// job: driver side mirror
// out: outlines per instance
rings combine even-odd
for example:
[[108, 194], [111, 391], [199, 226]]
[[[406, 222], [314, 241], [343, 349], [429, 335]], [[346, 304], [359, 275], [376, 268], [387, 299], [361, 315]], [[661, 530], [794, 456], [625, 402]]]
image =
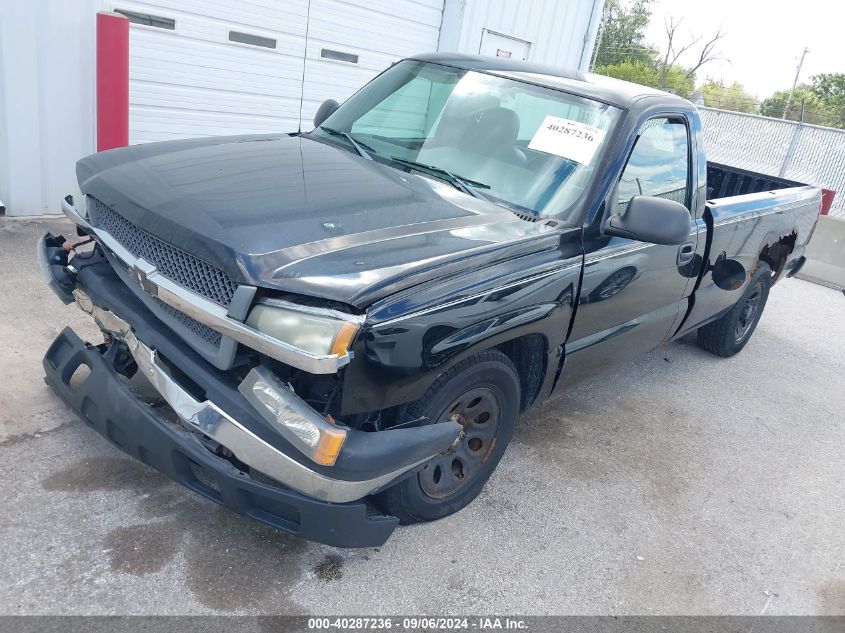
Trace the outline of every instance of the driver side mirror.
[[623, 215], [610, 215], [605, 221], [602, 228], [603, 234], [656, 244], [675, 245], [680, 244], [687, 240], [690, 232], [690, 214], [686, 207], [678, 202], [659, 197], [645, 196], [636, 196], [631, 199]]
[[338, 109], [339, 104], [336, 100], [328, 99], [321, 104], [314, 117], [313, 121], [315, 128], [320, 126], [326, 119]]

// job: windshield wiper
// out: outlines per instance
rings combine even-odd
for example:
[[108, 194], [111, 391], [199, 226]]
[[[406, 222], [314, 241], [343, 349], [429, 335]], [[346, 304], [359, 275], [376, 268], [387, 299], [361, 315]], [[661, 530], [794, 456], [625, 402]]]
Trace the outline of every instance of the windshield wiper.
[[374, 151], [369, 146], [357, 140], [347, 132], [323, 126], [320, 126], [318, 129], [336, 136], [341, 136], [348, 140], [353, 147], [360, 155], [368, 160], [374, 160], [370, 154], [365, 148], [365, 147], [371, 151]]
[[484, 183], [459, 176], [447, 170], [440, 167], [425, 164], [405, 159], [398, 157], [392, 156], [390, 160], [410, 168], [431, 173], [446, 180], [458, 189], [474, 197], [486, 200], [488, 199], [474, 189], [490, 189], [490, 186]]

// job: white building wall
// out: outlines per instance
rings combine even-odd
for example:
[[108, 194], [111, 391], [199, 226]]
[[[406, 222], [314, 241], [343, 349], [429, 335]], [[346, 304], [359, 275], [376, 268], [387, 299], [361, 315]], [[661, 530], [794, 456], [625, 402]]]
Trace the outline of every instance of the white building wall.
[[25, 2], [14, 0], [0, 0], [0, 198], [6, 206], [8, 215], [34, 215], [59, 212], [59, 202], [63, 196], [76, 190], [75, 165], [78, 158], [94, 151], [94, 15], [98, 9], [98, 0], [29, 0]]
[[529, 44], [527, 57], [529, 61], [563, 68], [587, 70], [600, 20], [603, 0], [446, 0], [439, 50], [475, 54], [482, 53], [482, 40], [486, 29], [493, 34]]

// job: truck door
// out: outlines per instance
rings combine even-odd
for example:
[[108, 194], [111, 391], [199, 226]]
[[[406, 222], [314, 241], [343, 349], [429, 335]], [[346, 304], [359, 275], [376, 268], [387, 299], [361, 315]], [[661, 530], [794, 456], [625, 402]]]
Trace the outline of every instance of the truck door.
[[[578, 308], [566, 349], [566, 362], [558, 386], [566, 385], [596, 373], [607, 366], [633, 358], [658, 346], [668, 338], [683, 316], [687, 297], [694, 287], [694, 280], [683, 274], [684, 266], [695, 255], [697, 236], [692, 216], [689, 241], [682, 246], [653, 244], [622, 238], [601, 236], [598, 221], [585, 228], [585, 254], [583, 278]], [[647, 119], [640, 127], [614, 192], [606, 203], [608, 213], [623, 213], [629, 200], [636, 195], [664, 197], [680, 202], [691, 208], [692, 186], [690, 127], [686, 117], [662, 115]]]

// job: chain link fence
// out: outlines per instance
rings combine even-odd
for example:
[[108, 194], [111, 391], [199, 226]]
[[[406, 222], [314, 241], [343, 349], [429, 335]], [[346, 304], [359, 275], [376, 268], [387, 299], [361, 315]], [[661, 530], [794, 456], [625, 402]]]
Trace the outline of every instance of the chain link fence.
[[708, 160], [837, 191], [829, 215], [845, 217], [845, 130], [817, 126], [809, 124], [709, 108], [700, 108], [706, 153]]

